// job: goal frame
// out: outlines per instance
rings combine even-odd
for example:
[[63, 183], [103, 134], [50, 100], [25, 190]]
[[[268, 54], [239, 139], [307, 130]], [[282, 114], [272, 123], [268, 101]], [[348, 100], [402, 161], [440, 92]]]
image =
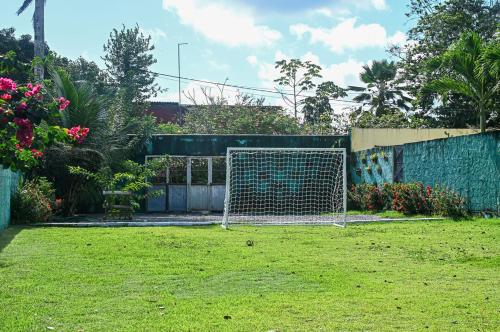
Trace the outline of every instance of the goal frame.
[[[278, 151], [305, 152], [342, 152], [342, 186], [343, 192], [342, 196], [343, 200], [342, 205], [343, 220], [342, 224], [332, 223], [328, 223], [328, 225], [332, 225], [340, 227], [346, 227], [347, 197], [347, 170], [346, 166], [347, 162], [347, 148], [287, 148], [253, 147], [227, 147], [226, 158], [226, 177], [223, 218], [221, 226], [225, 229], [229, 229], [229, 210], [231, 171], [231, 165], [232, 161], [231, 152], [236, 151], [273, 151], [280, 152]], [[318, 224], [310, 224], [314, 226]], [[274, 223], [269, 225], [275, 225]]]

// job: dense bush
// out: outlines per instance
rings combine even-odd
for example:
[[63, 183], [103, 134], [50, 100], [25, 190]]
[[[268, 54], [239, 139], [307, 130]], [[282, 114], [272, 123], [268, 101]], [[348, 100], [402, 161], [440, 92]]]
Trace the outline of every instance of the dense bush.
[[433, 188], [429, 186], [425, 186], [421, 183], [418, 182], [414, 183], [403, 183], [389, 184], [387, 183], [380, 187], [372, 184], [365, 184], [353, 185], [348, 194], [350, 208], [356, 209], [373, 211], [390, 210], [394, 210], [408, 215], [415, 214], [436, 214], [456, 218], [461, 218], [467, 216], [467, 211], [465, 201], [460, 195], [452, 191], [437, 186]]
[[33, 180], [25, 180], [12, 198], [11, 205], [11, 210], [12, 222], [16, 224], [26, 224], [47, 221], [52, 215], [52, 210], [54, 206], [54, 190], [52, 184], [44, 178], [38, 178]]

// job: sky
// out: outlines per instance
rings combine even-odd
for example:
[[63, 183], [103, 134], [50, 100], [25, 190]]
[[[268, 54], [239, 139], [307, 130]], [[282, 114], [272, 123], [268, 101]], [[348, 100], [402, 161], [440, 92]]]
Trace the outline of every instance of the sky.
[[[240, 85], [273, 89], [275, 85], [273, 81], [278, 75], [273, 62], [281, 59], [298, 58], [322, 65], [324, 80], [331, 80], [339, 86], [360, 85], [359, 74], [363, 65], [389, 56], [386, 51], [389, 45], [404, 43], [410, 23], [404, 14], [407, 9], [407, 1], [403, 0], [144, 0], [140, 1], [120, 0], [89, 0], [85, 1], [47, 0], [45, 15], [45, 37], [49, 47], [60, 54], [70, 58], [81, 56], [102, 66], [103, 47], [112, 29], [138, 24], [144, 32], [151, 35], [155, 46], [154, 54], [158, 62], [151, 69], [155, 71], [178, 76], [177, 57], [177, 43], [189, 43], [181, 47], [181, 76], [211, 81]], [[18, 35], [32, 33], [32, 8], [18, 17], [15, 13], [22, 0], [5, 2], [2, 6], [1, 28], [14, 27]], [[158, 83], [167, 90], [155, 99], [176, 102], [178, 98], [177, 79], [158, 78]], [[182, 91], [196, 96], [197, 101], [201, 100], [200, 83], [182, 82]], [[283, 104], [280, 95], [254, 92], [256, 97], [264, 95], [268, 104]], [[238, 89], [226, 87], [224, 91], [226, 97], [231, 101]], [[212, 88], [212, 94], [217, 95], [218, 89], [214, 86], [201, 84]], [[183, 95], [183, 102], [188, 102]]]

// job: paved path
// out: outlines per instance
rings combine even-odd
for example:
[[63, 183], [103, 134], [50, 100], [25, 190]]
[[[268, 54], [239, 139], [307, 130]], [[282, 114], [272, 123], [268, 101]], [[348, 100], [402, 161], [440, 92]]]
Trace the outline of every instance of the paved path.
[[[134, 215], [134, 220], [102, 220], [102, 215], [93, 214], [91, 215], [81, 215], [73, 217], [61, 219], [51, 222], [30, 225], [32, 226], [53, 227], [148, 227], [171, 226], [201, 226], [216, 225], [221, 223], [222, 218], [222, 214], [210, 214], [206, 215], [202, 214], [140, 214]], [[424, 220], [439, 220], [443, 218], [384, 218], [374, 215], [346, 215], [346, 222], [351, 224], [375, 222], [407, 221]], [[268, 223], [261, 223], [263, 225]], [[321, 225], [321, 223], [316, 224]]]

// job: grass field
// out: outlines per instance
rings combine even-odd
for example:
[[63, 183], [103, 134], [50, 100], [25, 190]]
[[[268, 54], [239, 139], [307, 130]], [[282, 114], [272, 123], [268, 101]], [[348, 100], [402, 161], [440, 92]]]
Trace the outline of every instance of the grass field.
[[500, 220], [491, 220], [414, 222], [351, 226], [344, 229], [326, 226], [310, 227], [236, 227], [226, 232], [219, 227], [195, 228], [10, 228], [0, 234], [0, 331], [153, 331], [160, 330], [225, 331], [324, 331], [389, 330], [412, 331], [492, 331], [500, 327]]

